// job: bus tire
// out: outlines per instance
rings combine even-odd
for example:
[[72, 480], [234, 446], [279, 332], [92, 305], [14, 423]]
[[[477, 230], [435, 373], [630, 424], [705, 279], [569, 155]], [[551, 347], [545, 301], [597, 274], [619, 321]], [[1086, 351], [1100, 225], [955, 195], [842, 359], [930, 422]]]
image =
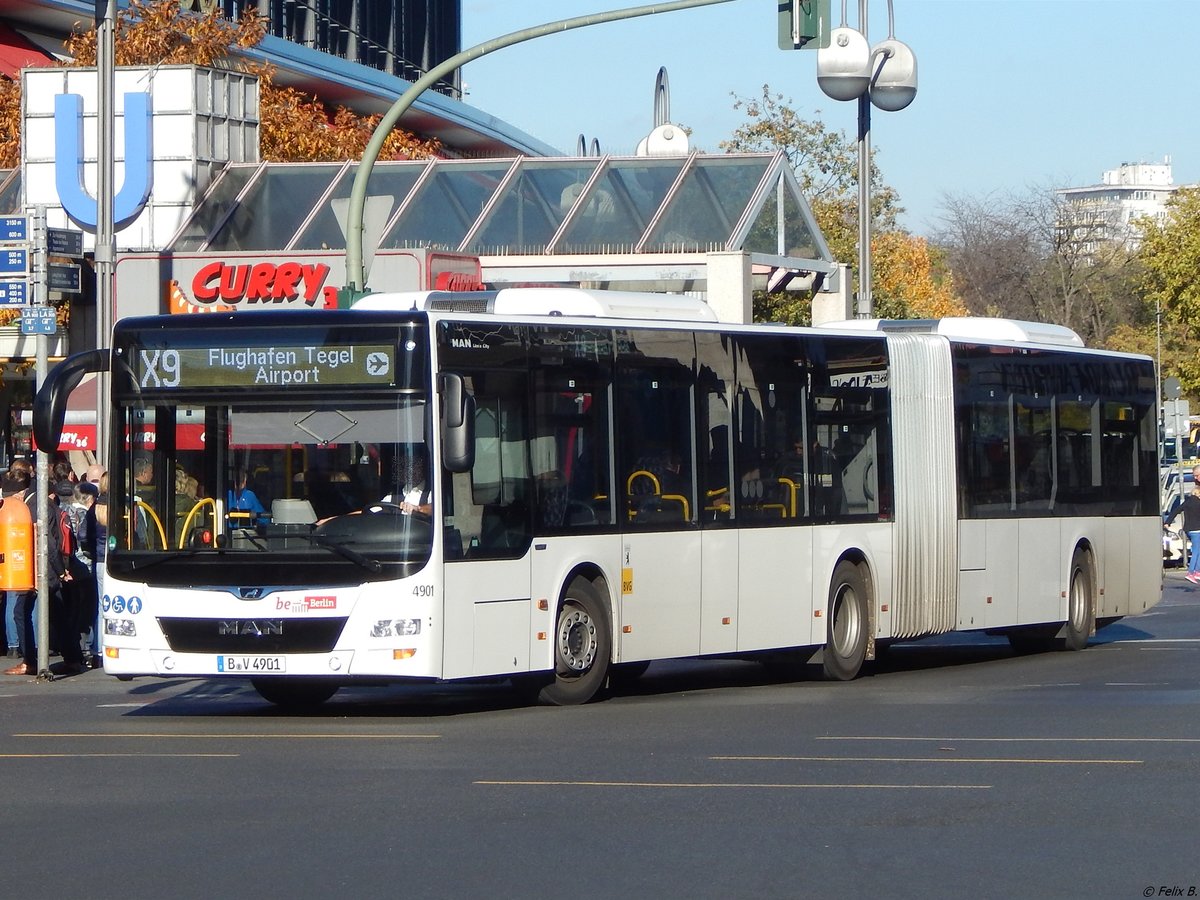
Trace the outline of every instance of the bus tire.
[[595, 586], [586, 578], [578, 577], [571, 582], [560, 601], [553, 634], [555, 668], [553, 681], [543, 687], [538, 695], [542, 703], [559, 706], [583, 704], [595, 698], [606, 684], [611, 656], [611, 637], [607, 607]]
[[1068, 586], [1068, 598], [1067, 619], [1063, 633], [1063, 649], [1077, 651], [1085, 648], [1091, 635], [1094, 624], [1093, 600], [1095, 579], [1090, 554], [1081, 548], [1074, 552], [1071, 564]]
[[285, 708], [300, 708], [317, 706], [330, 699], [341, 685], [331, 679], [308, 678], [271, 677], [251, 679], [251, 684], [264, 700]]
[[830, 680], [848, 681], [858, 677], [866, 657], [869, 634], [868, 591], [867, 582], [859, 566], [844, 559], [835, 569], [830, 587], [827, 611], [827, 636], [822, 656], [825, 677]]

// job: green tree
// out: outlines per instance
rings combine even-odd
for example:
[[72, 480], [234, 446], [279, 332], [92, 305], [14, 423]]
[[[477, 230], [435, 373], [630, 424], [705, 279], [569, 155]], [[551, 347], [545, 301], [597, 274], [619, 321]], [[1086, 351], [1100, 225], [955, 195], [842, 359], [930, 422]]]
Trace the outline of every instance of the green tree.
[[[1140, 221], [1142, 240], [1139, 250], [1143, 320], [1151, 324], [1138, 330], [1141, 334], [1140, 346], [1147, 352], [1156, 352], [1146, 346], [1146, 336], [1156, 338], [1154, 324], [1158, 313], [1162, 318], [1163, 377], [1178, 376], [1187, 396], [1195, 402], [1200, 396], [1200, 356], [1196, 349], [1200, 342], [1200, 280], [1196, 277], [1200, 268], [1200, 188], [1181, 188], [1168, 200], [1166, 217], [1160, 220], [1147, 218]], [[1137, 337], [1126, 332], [1119, 337], [1132, 343]]]

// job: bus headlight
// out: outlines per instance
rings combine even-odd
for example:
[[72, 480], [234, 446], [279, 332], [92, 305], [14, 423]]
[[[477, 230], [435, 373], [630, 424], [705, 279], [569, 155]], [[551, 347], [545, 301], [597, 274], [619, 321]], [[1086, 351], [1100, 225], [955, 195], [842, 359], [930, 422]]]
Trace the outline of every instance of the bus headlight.
[[409, 636], [421, 634], [421, 619], [404, 619], [396, 620], [395, 625], [395, 634], [398, 636]]
[[371, 636], [377, 638], [396, 636], [409, 636], [421, 634], [421, 619], [406, 619], [390, 620], [376, 620], [371, 630]]
[[130, 619], [124, 619], [104, 618], [104, 632], [106, 635], [123, 637], [136, 637], [136, 626], [134, 620]]

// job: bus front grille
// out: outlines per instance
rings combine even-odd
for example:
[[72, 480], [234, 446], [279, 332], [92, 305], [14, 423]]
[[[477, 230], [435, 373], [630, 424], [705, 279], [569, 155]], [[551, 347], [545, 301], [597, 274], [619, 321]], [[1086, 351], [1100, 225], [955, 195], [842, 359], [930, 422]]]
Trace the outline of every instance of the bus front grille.
[[347, 618], [263, 618], [159, 618], [158, 622], [172, 651], [184, 653], [231, 653], [240, 654], [325, 653], [333, 650], [346, 623]]

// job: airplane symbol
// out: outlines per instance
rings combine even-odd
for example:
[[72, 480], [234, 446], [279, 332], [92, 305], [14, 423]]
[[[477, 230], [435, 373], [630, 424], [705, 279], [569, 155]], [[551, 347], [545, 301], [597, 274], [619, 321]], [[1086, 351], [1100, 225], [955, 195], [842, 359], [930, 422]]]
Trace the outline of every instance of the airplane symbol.
[[366, 365], [367, 374], [374, 377], [387, 376], [390, 366], [387, 354], [383, 352], [372, 352], [367, 354], [365, 366]]

